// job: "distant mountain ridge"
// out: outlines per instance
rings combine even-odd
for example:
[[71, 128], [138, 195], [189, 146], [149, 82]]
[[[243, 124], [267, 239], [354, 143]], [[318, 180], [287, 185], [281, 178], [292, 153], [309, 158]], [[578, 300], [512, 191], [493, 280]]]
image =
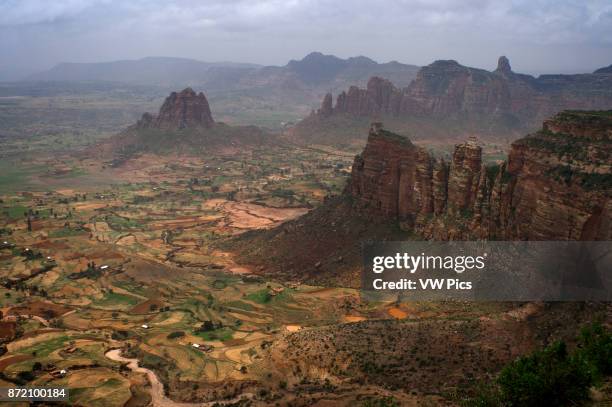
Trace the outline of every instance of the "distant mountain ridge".
[[[430, 110], [439, 112], [447, 128], [441, 128], [440, 120], [432, 121], [422, 114], [418, 120], [422, 122], [417, 130], [428, 137], [443, 138], [450, 128], [478, 133], [482, 130], [473, 124], [484, 125], [484, 131], [502, 133], [516, 125], [516, 115], [509, 114], [503, 105], [496, 105], [495, 97], [502, 101], [528, 99], [539, 100], [543, 94], [548, 95], [550, 105], [559, 104], [547, 112], [537, 114], [524, 128], [512, 133], [512, 139], [532, 129], [539, 123], [538, 119], [566, 108], [591, 108], [590, 104], [570, 105], [564, 102], [578, 94], [582, 100], [601, 98], [606, 95], [607, 68], [598, 69], [595, 74], [529, 76], [513, 72], [507, 60], [494, 72], [462, 66], [455, 61], [437, 61], [422, 69], [422, 77], [417, 81], [418, 66], [395, 62], [379, 63], [362, 55], [345, 59], [315, 51], [300, 59], [292, 60], [283, 66], [263, 66], [230, 62], [209, 63], [185, 58], [148, 57], [140, 60], [85, 64], [61, 64], [49, 70], [30, 77], [37, 89], [61, 84], [62, 88], [71, 87], [90, 87], [98, 84], [118, 88], [139, 86], [134, 92], [151, 94], [158, 99], [173, 89], [190, 87], [204, 89], [214, 108], [213, 112], [219, 120], [233, 123], [252, 124], [279, 129], [289, 122], [298, 122], [318, 107], [327, 93], [338, 95], [347, 89], [347, 99], [358, 103], [360, 107], [346, 106], [352, 110], [372, 109], [372, 99], [383, 104], [390, 102], [381, 100], [390, 89], [385, 82], [380, 82], [381, 88], [374, 91], [378, 96], [354, 99], [360, 89], [366, 88], [371, 77], [381, 78], [397, 90], [392, 92], [395, 104], [397, 94], [408, 88], [415, 88], [414, 98], [401, 97], [403, 105], [392, 109], [406, 109], [410, 102], [424, 112]], [[468, 105], [475, 107], [498, 106], [489, 112], [492, 120], [480, 122], [471, 117], [466, 119], [467, 123], [456, 123], [466, 115], [445, 115], [443, 111], [458, 103], [463, 104], [460, 108], [472, 114]], [[364, 134], [370, 121], [363, 115], [358, 129], [350, 127], [357, 116], [353, 116], [340, 125], [332, 126], [329, 132], [316, 128], [318, 138], [345, 138], [335, 134], [340, 126], [350, 135]], [[385, 121], [391, 130], [403, 132], [404, 128], [393, 125], [395, 119], [405, 122], [403, 115], [394, 115], [394, 119]], [[532, 107], [523, 105], [523, 113], [517, 117], [533, 115]], [[512, 96], [509, 100], [505, 94], [509, 92], [505, 83], [520, 84], [512, 88]], [[405, 129], [418, 138], [422, 134], [414, 134], [414, 122]], [[388, 114], [386, 105], [377, 107], [377, 113]], [[452, 78], [452, 86], [447, 89], [444, 80]], [[492, 86], [484, 91], [482, 80]], [[468, 92], [461, 101], [461, 89]], [[427, 96], [427, 101], [418, 99]], [[610, 106], [595, 106], [602, 109]]]
[[146, 57], [138, 60], [121, 60], [108, 62], [90, 63], [61, 63], [46, 71], [31, 75], [26, 79], [33, 81], [81, 81], [85, 82], [94, 81], [122, 82], [136, 84], [170, 84], [178, 77], [186, 81], [201, 81], [205, 79], [205, 74], [210, 68], [250, 69], [260, 67], [255, 64], [228, 62], [204, 62], [192, 59], [168, 57]]
[[282, 121], [296, 121], [306, 116], [315, 107], [326, 92], [335, 92], [352, 85], [364, 86], [370, 76], [382, 76], [401, 86], [407, 86], [416, 76], [419, 67], [396, 62], [378, 63], [363, 56], [344, 59], [314, 51], [300, 60], [293, 60], [283, 66], [264, 66], [226, 62], [211, 63], [179, 58], [145, 58], [138, 60], [80, 64], [61, 64], [47, 71], [31, 76], [27, 79], [45, 85], [62, 82], [66, 84], [87, 85], [94, 83], [113, 83], [119, 86], [149, 86], [157, 94], [163, 95], [173, 89], [189, 87], [204, 89], [215, 107], [215, 113], [222, 120], [250, 124], [254, 123], [271, 127], [279, 127]]
[[404, 82], [408, 80], [408, 78], [412, 79], [418, 70], [419, 66], [403, 64], [395, 61], [384, 63], [379, 63], [367, 57], [363, 56], [351, 57], [346, 59], [342, 59], [332, 55], [326, 55], [319, 52], [312, 52], [306, 56], [301, 60], [291, 60], [284, 68], [295, 73], [305, 84], [319, 84], [327, 82], [332, 82], [341, 78], [353, 78], [357, 80], [365, 75], [369, 72], [376, 72], [380, 75], [390, 74], [394, 76], [405, 74], [406, 78], [398, 78], [399, 81]]
[[418, 70], [418, 66], [402, 64], [397, 62], [378, 63], [369, 58], [361, 56], [344, 59], [331, 55], [326, 55], [319, 52], [312, 52], [300, 60], [292, 60], [284, 66], [265, 66], [247, 63], [227, 62], [205, 62], [192, 59], [168, 57], [147, 57], [136, 60], [124, 60], [94, 63], [61, 63], [48, 70], [29, 76], [26, 80], [37, 81], [105, 81], [155, 85], [159, 84], [182, 83], [210, 84], [214, 89], [214, 82], [223, 82], [224, 77], [232, 77], [231, 82], [224, 84], [238, 87], [265, 82], [264, 78], [270, 76], [277, 80], [279, 75], [290, 76], [308, 86], [326, 84], [330, 84], [344, 77], [348, 80], [363, 79], [376, 74], [391, 73], [392, 78], [401, 83], [406, 81], [401, 78], [402, 74], [407, 75], [407, 79], [412, 79]]
[[351, 122], [364, 124], [362, 118], [391, 120], [407, 127], [401, 129], [423, 136], [433, 137], [432, 129], [448, 137], [457, 136], [478, 135], [489, 138], [510, 137], [534, 129], [545, 118], [567, 109], [612, 109], [612, 75], [603, 70], [599, 70], [592, 74], [530, 76], [512, 71], [508, 58], [504, 56], [499, 58], [497, 69], [490, 71], [464, 66], [453, 60], [440, 60], [420, 69], [415, 80], [406, 87], [401, 88], [388, 79], [377, 76], [370, 78], [365, 88], [354, 86], [337, 94], [335, 105], [331, 92], [325, 96], [318, 111], [297, 125], [294, 133], [297, 138], [317, 143], [333, 138], [334, 134], [321, 130], [330, 128], [329, 124], [335, 121], [342, 121], [337, 127], [350, 127]]
[[606, 67], [603, 67], [594, 71], [593, 73], [598, 74], [608, 74], [612, 73], [612, 64]]

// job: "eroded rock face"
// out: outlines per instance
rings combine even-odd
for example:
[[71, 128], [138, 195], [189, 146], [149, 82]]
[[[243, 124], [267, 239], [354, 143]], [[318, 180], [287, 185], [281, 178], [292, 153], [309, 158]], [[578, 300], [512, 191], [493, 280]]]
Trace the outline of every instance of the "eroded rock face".
[[321, 108], [319, 109], [317, 113], [323, 117], [330, 117], [333, 112], [333, 102], [331, 93], [327, 93], [325, 97], [324, 98]]
[[356, 157], [347, 191], [351, 194], [359, 211], [389, 219], [397, 219], [403, 227], [411, 228], [426, 238], [445, 239], [470, 239], [477, 238], [518, 240], [606, 240], [612, 238], [612, 116], [611, 112], [564, 112], [545, 122], [543, 129], [513, 143], [507, 163], [488, 167], [482, 164], [482, 150], [473, 139], [456, 146], [450, 165], [431, 157], [428, 152], [412, 144], [408, 139], [383, 130], [380, 124], [372, 126], [364, 153]]
[[350, 185], [352, 195], [357, 199], [358, 205], [364, 208], [371, 207], [377, 212], [386, 217], [405, 219], [419, 211], [417, 197], [413, 192], [416, 186], [417, 178], [416, 172], [419, 149], [406, 138], [384, 131], [379, 123], [375, 123], [372, 127], [367, 147], [361, 156], [356, 157], [353, 167], [353, 174]]
[[149, 113], [145, 113], [137, 125], [140, 128], [153, 128], [166, 130], [192, 128], [210, 128], [214, 123], [208, 102], [203, 92], [197, 93], [192, 88], [187, 88], [180, 92], [172, 92], [165, 100], [161, 107], [157, 116], [153, 116]]
[[459, 119], [481, 124], [485, 127], [493, 125], [512, 128], [535, 128], [545, 119], [565, 109], [609, 109], [612, 105], [612, 74], [544, 75], [537, 78], [513, 72], [507, 57], [503, 56], [498, 59], [497, 69], [491, 72], [464, 66], [453, 60], [440, 60], [420, 69], [415, 80], [407, 87], [402, 89], [397, 88], [388, 80], [378, 77], [371, 77], [365, 90], [354, 86], [338, 95], [334, 106], [330, 106], [331, 94], [326, 95], [320, 111], [320, 117], [328, 117], [334, 114], [347, 114], [377, 118], [387, 115], [394, 117], [423, 117], [433, 119]]

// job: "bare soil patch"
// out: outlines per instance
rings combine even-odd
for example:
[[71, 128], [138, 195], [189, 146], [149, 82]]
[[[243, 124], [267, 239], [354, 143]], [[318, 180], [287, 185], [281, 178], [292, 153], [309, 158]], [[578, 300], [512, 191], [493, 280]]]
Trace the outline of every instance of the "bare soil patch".
[[156, 309], [157, 309], [161, 308], [164, 304], [164, 302], [160, 300], [154, 299], [150, 299], [146, 301], [136, 305], [129, 312], [133, 314], [145, 314], [151, 312], [151, 308], [152, 306]]
[[48, 302], [36, 301], [31, 303], [24, 305], [13, 307], [9, 310], [9, 315], [33, 315], [47, 319], [52, 313], [53, 317], [57, 317], [71, 311], [71, 308], [61, 305]]

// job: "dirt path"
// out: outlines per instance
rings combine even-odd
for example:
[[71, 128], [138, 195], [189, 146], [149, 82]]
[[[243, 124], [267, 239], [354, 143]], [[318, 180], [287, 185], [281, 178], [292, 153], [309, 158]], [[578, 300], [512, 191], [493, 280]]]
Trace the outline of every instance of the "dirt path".
[[211, 407], [215, 405], [223, 406], [225, 404], [235, 403], [244, 398], [250, 398], [254, 395], [246, 393], [236, 398], [229, 400], [199, 403], [184, 403], [176, 402], [165, 396], [163, 385], [154, 372], [146, 368], [138, 366], [138, 359], [131, 359], [121, 356], [121, 349], [112, 349], [104, 354], [108, 359], [122, 363], [127, 363], [128, 368], [135, 372], [144, 373], [147, 377], [150, 384], [151, 384], [150, 393], [152, 400], [152, 406], [157, 407]]

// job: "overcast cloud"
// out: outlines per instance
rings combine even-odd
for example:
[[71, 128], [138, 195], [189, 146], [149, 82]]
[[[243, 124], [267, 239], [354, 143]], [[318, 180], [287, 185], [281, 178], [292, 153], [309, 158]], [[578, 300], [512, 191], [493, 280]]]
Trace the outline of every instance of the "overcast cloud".
[[498, 55], [507, 54], [515, 70], [529, 73], [586, 72], [612, 63], [612, 0], [529, 0], [507, 1], [485, 0], [285, 0], [170, 0], [0, 0], [0, 79], [13, 78], [50, 67], [59, 62], [84, 62], [139, 58], [147, 56], [178, 56], [210, 61], [231, 61], [283, 65], [290, 59], [297, 59], [314, 50], [343, 57], [365, 55], [381, 62], [395, 60], [424, 66], [436, 59], [455, 59], [466, 65], [494, 69]]

